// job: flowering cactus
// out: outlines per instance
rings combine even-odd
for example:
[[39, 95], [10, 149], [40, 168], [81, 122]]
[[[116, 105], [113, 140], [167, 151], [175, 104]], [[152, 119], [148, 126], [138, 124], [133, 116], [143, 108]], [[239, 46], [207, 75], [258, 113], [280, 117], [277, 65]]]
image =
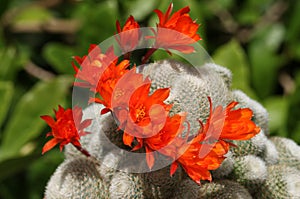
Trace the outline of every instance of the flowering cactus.
[[[90, 98], [88, 107], [82, 111], [78, 108], [67, 110], [68, 114], [56, 114], [57, 123], [49, 116], [42, 117], [49, 125], [56, 144], [60, 144], [61, 148], [65, 146], [65, 160], [57, 169], [48, 182], [45, 193], [45, 199], [68, 198], [219, 198], [300, 198], [300, 187], [299, 154], [295, 154], [300, 148], [296, 143], [284, 138], [270, 138], [268, 134], [268, 113], [258, 102], [251, 99], [241, 91], [231, 90], [232, 73], [227, 69], [211, 63], [195, 68], [173, 60], [165, 60], [145, 64], [141, 68], [130, 65], [130, 52], [124, 52], [124, 60], [118, 60], [110, 47], [105, 54], [98, 46], [91, 45], [88, 56], [74, 58], [78, 64], [72, 63], [78, 80], [74, 85], [89, 89], [94, 96]], [[170, 5], [166, 13], [156, 10], [160, 21], [153, 36], [147, 37], [156, 41], [140, 62], [145, 63], [158, 47], [168, 50], [173, 49], [186, 53], [193, 53], [194, 47], [189, 45], [201, 39], [196, 33], [199, 26], [188, 16], [189, 8], [184, 8], [171, 15], [173, 5]], [[131, 32], [138, 39], [140, 33], [136, 31], [138, 26], [133, 17], [129, 17], [123, 29], [117, 22], [118, 33], [127, 33], [116, 38], [121, 49], [125, 51], [139, 44], [136, 40], [131, 46], [126, 40]], [[189, 41], [179, 37], [176, 41], [165, 36], [165, 29], [175, 30], [190, 37]], [[75, 123], [68, 117], [73, 111]], [[53, 148], [46, 145], [45, 152]], [[60, 131], [58, 124], [64, 128]], [[60, 107], [59, 112], [65, 111]], [[159, 30], [162, 26], [164, 31]]]
[[[250, 140], [242, 141], [234, 141], [236, 147], [232, 147], [226, 156], [220, 167], [212, 172], [213, 182], [211, 183], [204, 182], [199, 186], [188, 177], [182, 169], [176, 171], [176, 172], [171, 178], [169, 174], [170, 167], [166, 167], [160, 170], [139, 174], [134, 174], [123, 172], [118, 170], [122, 160], [118, 158], [117, 152], [110, 148], [106, 135], [113, 133], [118, 128], [112, 116], [107, 114], [95, 118], [95, 113], [99, 112], [103, 109], [103, 105], [93, 103], [83, 111], [83, 119], [93, 119], [91, 126], [87, 127], [85, 131], [94, 132], [81, 138], [82, 146], [87, 149], [96, 160], [91, 159], [79, 154], [74, 146], [68, 144], [65, 151], [66, 159], [53, 175], [48, 183], [45, 194], [46, 198], [75, 198], [79, 196], [89, 196], [89, 198], [125, 198], [159, 198], [276, 198], [295, 198], [300, 195], [298, 177], [300, 174], [298, 167], [300, 159], [295, 152], [299, 151], [300, 147], [290, 140], [286, 138], [272, 137], [270, 139], [264, 134], [263, 130]], [[268, 117], [260, 117], [266, 113], [259, 103], [249, 103], [252, 110], [253, 104], [258, 104], [254, 109], [262, 111], [255, 113], [252, 119], [257, 120], [256, 115], [263, 119]], [[167, 68], [175, 62], [164, 61], [159, 63], [155, 63], [156, 67]], [[194, 89], [184, 94], [186, 98], [193, 98]], [[211, 66], [209, 74], [214, 73], [219, 75], [219, 70], [213, 70]], [[121, 143], [123, 137], [119, 134], [119, 141], [114, 140], [111, 142], [117, 142]], [[67, 192], [65, 187], [74, 187]], [[242, 101], [245, 107], [244, 101], [249, 101], [248, 97]], [[187, 67], [179, 63], [175, 63], [183, 67]], [[176, 77], [184, 79], [184, 75]], [[222, 68], [215, 65], [214, 68]], [[232, 97], [232, 93], [227, 95]], [[288, 176], [285, 174], [288, 170]], [[173, 72], [177, 72], [175, 68]], [[197, 78], [201, 81], [201, 77]], [[217, 101], [219, 99], [211, 99]], [[277, 184], [274, 180], [278, 180]], [[204, 84], [207, 86], [211, 84]], [[70, 193], [72, 189], [74, 192]]]

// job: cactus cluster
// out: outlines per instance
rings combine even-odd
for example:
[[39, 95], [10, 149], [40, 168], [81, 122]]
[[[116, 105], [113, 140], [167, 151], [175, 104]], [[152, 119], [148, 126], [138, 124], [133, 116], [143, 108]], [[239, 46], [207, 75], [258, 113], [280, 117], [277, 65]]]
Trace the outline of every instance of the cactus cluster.
[[94, 123], [85, 130], [93, 133], [81, 138], [82, 146], [88, 150], [92, 156], [88, 158], [79, 153], [71, 144], [65, 148], [65, 160], [57, 169], [48, 182], [45, 193], [45, 199], [72, 198], [134, 198], [138, 199], [149, 198], [213, 198], [224, 199], [228, 198], [241, 199], [249, 199], [253, 198], [264, 199], [300, 198], [300, 147], [290, 139], [278, 137], [270, 137], [268, 126], [268, 113], [259, 103], [251, 99], [241, 91], [231, 89], [231, 72], [226, 68], [213, 64], [208, 64], [197, 68], [191, 67], [175, 61], [166, 60], [150, 64], [140, 70], [145, 76], [149, 76], [152, 82], [152, 89], [172, 87], [168, 102], [175, 104], [170, 112], [176, 114], [181, 111], [189, 112], [188, 119], [191, 125], [191, 133], [196, 133], [198, 119], [205, 120], [209, 115], [209, 101], [206, 97], [210, 96], [214, 106], [221, 105], [225, 106], [233, 100], [239, 102], [239, 107], [249, 107], [253, 112], [253, 120], [261, 129], [260, 133], [251, 139], [244, 141], [233, 141], [236, 146], [231, 148], [221, 166], [216, 170], [212, 171], [213, 181], [209, 182], [203, 181], [200, 186], [190, 179], [182, 169], [178, 169], [171, 178], [169, 174], [170, 166], [148, 172], [132, 172], [133, 168], [142, 168], [146, 166], [145, 162], [133, 159], [126, 153], [131, 150], [122, 143], [122, 136], [114, 119], [109, 112], [103, 115], [99, 114], [103, 106], [98, 104], [91, 104], [84, 111], [83, 119], [92, 118]]

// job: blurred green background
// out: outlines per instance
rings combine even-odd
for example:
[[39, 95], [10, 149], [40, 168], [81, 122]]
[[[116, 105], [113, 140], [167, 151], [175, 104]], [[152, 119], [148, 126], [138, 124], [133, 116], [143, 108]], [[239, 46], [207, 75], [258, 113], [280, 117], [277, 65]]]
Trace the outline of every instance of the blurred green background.
[[[58, 103], [66, 107], [71, 107], [71, 99], [73, 76], [74, 72], [71, 66], [72, 55], [85, 55], [90, 43], [99, 43], [115, 33], [115, 21], [119, 19], [122, 25], [130, 14], [140, 21], [142, 26], [152, 26], [157, 22], [157, 17], [152, 11], [156, 8], [166, 10], [169, 0], [54, 0], [0, 0], [0, 153], [0, 198], [10, 199], [15, 198], [26, 198], [35, 199], [42, 198], [45, 185], [57, 166], [63, 159], [63, 154], [56, 148], [41, 157], [41, 148], [46, 141], [45, 135], [49, 129], [39, 116], [46, 114], [53, 114], [52, 108], [57, 109]], [[174, 0], [175, 11], [189, 4], [191, 11], [191, 17], [201, 24], [200, 33], [203, 40], [199, 42], [209, 53], [216, 63], [230, 68], [234, 73], [233, 87], [241, 89], [250, 96], [263, 104], [270, 113], [270, 125], [271, 135], [278, 135], [291, 138], [300, 144], [300, 5], [299, 0], [197, 0]]]

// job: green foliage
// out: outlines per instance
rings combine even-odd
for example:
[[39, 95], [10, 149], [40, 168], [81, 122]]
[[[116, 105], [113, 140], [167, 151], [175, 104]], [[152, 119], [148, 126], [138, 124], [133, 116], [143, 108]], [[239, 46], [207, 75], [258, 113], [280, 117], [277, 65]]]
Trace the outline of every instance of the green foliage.
[[71, 65], [72, 56], [76, 55], [75, 54], [75, 52], [71, 47], [57, 43], [48, 43], [44, 48], [43, 55], [44, 57], [47, 61], [54, 69], [56, 72], [66, 74], [72, 74], [74, 73], [72, 68]]
[[264, 105], [268, 111], [269, 113], [269, 121], [270, 131], [273, 132], [277, 131], [279, 132], [281, 136], [287, 136], [287, 132], [286, 125], [288, 114], [288, 100], [285, 98], [281, 96], [272, 96], [274, 97], [270, 97], [264, 101]]
[[[70, 106], [70, 88], [72, 81], [70, 75], [74, 74], [71, 64], [71, 58], [75, 55], [83, 56], [91, 43], [99, 43], [116, 33], [115, 24], [117, 19], [123, 24], [129, 15], [133, 15], [144, 26], [155, 26], [158, 18], [152, 11], [157, 8], [164, 10], [168, 7], [170, 1], [117, 0], [55, 1], [11, 0], [1, 0], [0, 11], [1, 24], [0, 31], [0, 167], [0, 198], [42, 198], [44, 184], [35, 187], [36, 181], [46, 182], [55, 167], [63, 159], [57, 154], [47, 155], [42, 158], [39, 157], [46, 133], [45, 124], [38, 116], [53, 113], [52, 109], [59, 104]], [[300, 36], [300, 26], [299, 17], [300, 1], [292, 0], [285, 1], [275, 0], [213, 0], [209, 1], [197, 0], [173, 0], [175, 11], [189, 4], [191, 11], [190, 15], [201, 24], [199, 32], [203, 40], [199, 42], [212, 56], [215, 63], [229, 68], [233, 74], [233, 88], [241, 90], [264, 105], [270, 114], [270, 134], [288, 137], [300, 144]], [[169, 56], [159, 51], [154, 54], [154, 58], [161, 59]], [[15, 191], [15, 187], [24, 187], [24, 183], [29, 185], [21, 191]], [[68, 25], [55, 27], [55, 24], [62, 21]], [[50, 161], [53, 169], [49, 172], [47, 162]], [[76, 22], [73, 28], [68, 26]], [[60, 157], [51, 159], [52, 156]], [[54, 27], [58, 29], [48, 29]]]
[[226, 67], [230, 69], [234, 75], [233, 77], [232, 86], [234, 89], [238, 89], [242, 90], [249, 95], [253, 97], [254, 95], [250, 87], [249, 88], [250, 80], [249, 76], [250, 74], [249, 67], [244, 50], [242, 48], [239, 43], [235, 40], [231, 40], [226, 44], [222, 46], [219, 47], [215, 52], [213, 56], [213, 61], [214, 59], [215, 63]]
[[[257, 34], [249, 46], [249, 57], [251, 64], [252, 68], [253, 80], [253, 84], [259, 96], [264, 98], [274, 93], [277, 77], [278, 70], [284, 60], [284, 59], [276, 54], [276, 52], [282, 41], [284, 37], [284, 27], [280, 24], [273, 24], [263, 28], [261, 32]], [[262, 82], [264, 82], [264, 86], [261, 86]]]
[[13, 86], [11, 82], [6, 82], [2, 81], [4, 82], [0, 82], [0, 103], [2, 107], [0, 111], [0, 127], [4, 121], [4, 119], [6, 115], [10, 105], [11, 99], [13, 95]]
[[30, 22], [41, 23], [46, 21], [52, 18], [52, 16], [51, 12], [46, 9], [42, 7], [37, 5], [36, 6], [32, 5], [34, 6], [29, 6], [24, 9], [15, 16], [12, 22], [12, 23], [17, 24], [27, 23]]
[[19, 52], [18, 54], [16, 47], [8, 46], [3, 46], [0, 50], [1, 67], [0, 68], [0, 80], [14, 80], [14, 79], [18, 72], [21, 68], [24, 63], [28, 60], [27, 52]]
[[92, 3], [87, 2], [87, 3], [78, 4], [72, 11], [72, 17], [80, 21], [82, 26], [78, 32], [78, 40], [75, 42], [80, 42], [81, 51], [85, 53], [90, 43], [99, 43], [116, 33], [115, 26], [116, 21], [119, 17], [118, 9], [118, 5], [116, 0], [112, 0], [108, 1], [104, 1], [100, 3]]
[[[24, 144], [36, 137], [41, 131], [45, 124], [39, 117], [40, 115], [49, 114], [51, 113], [51, 107], [55, 107], [59, 104], [64, 103], [64, 99], [67, 91], [71, 84], [72, 79], [65, 77], [60, 77], [50, 81], [44, 82], [40, 82], [36, 85], [22, 97], [16, 105], [15, 109], [3, 132], [3, 136], [1, 148], [2, 152], [0, 159], [7, 154], [12, 155], [18, 154], [20, 150]], [[48, 94], [51, 93], [51, 96]]]
[[159, 6], [159, 1], [157, 0], [150, 1], [138, 0], [134, 0], [132, 1], [124, 1], [123, 5], [124, 7], [125, 15], [124, 15], [125, 17], [130, 15], [134, 16], [136, 20], [142, 20], [150, 14], [152, 14], [152, 11], [157, 8], [158, 4]]

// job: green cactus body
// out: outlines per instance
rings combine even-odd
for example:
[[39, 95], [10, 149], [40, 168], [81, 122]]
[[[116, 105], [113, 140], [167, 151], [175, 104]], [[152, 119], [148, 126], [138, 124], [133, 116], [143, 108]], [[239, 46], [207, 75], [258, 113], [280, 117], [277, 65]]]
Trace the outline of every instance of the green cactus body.
[[256, 156], [250, 155], [246, 155], [248, 156], [242, 156], [234, 158], [234, 168], [232, 173], [230, 177], [247, 188], [250, 193], [253, 193], [265, 180], [267, 176], [267, 168], [264, 161], [260, 158]]
[[173, 190], [173, 197], [170, 197], [176, 199], [191, 198], [195, 199], [200, 197], [200, 186], [191, 180], [192, 179], [186, 178], [180, 182], [179, 186]]
[[212, 174], [214, 178], [219, 179], [225, 178], [229, 176], [233, 170], [234, 168], [234, 157], [233, 157], [231, 152], [229, 151], [226, 155], [226, 159], [222, 162], [221, 166], [217, 169], [212, 171]]
[[122, 132], [117, 132], [117, 125], [111, 113], [100, 115], [103, 105], [91, 104], [84, 110], [83, 119], [93, 119], [92, 124], [85, 130], [92, 133], [81, 138], [82, 147], [88, 150], [94, 158], [86, 158], [70, 145], [65, 147], [65, 155], [66, 159], [57, 169], [50, 179], [46, 188], [45, 195], [46, 199], [69, 198], [134, 198], [139, 199], [148, 198], [171, 199], [192, 198], [245, 199], [256, 198], [261, 199], [300, 198], [300, 170], [300, 148], [294, 141], [284, 138], [275, 137], [268, 139], [268, 113], [259, 103], [251, 99], [241, 91], [231, 91], [232, 73], [227, 69], [214, 64], [208, 64], [197, 69], [175, 61], [164, 60], [156, 63], [149, 64], [137, 70], [149, 77], [152, 82], [151, 89], [172, 87], [170, 95], [166, 101], [174, 104], [171, 110], [171, 114], [188, 111], [188, 120], [191, 125], [191, 135], [196, 135], [200, 127], [198, 122], [199, 118], [205, 123], [209, 113], [209, 105], [208, 96], [212, 98], [213, 106], [221, 105], [224, 107], [233, 100], [239, 102], [239, 107], [249, 107], [253, 112], [253, 121], [261, 128], [261, 132], [251, 139], [246, 141], [237, 141], [233, 143], [237, 146], [231, 148], [225, 160], [220, 167], [212, 172], [213, 179], [211, 183], [203, 182], [200, 186], [191, 180], [179, 166], [174, 176], [170, 176], [170, 164], [156, 162], [152, 171], [146, 170], [147, 166], [144, 151], [138, 151], [145, 161], [141, 162], [130, 155], [130, 148], [123, 144]]
[[267, 165], [273, 165], [278, 163], [279, 159], [278, 151], [277, 150], [275, 145], [272, 141], [268, 139], [269, 140], [266, 140], [265, 146], [265, 150], [263, 152], [262, 157], [264, 161], [265, 161]]
[[262, 130], [261, 132], [252, 138], [248, 140], [238, 141], [233, 141], [233, 145], [234, 144], [238, 147], [233, 147], [230, 149], [232, 153], [232, 155], [238, 157], [238, 156], [251, 155], [261, 155], [261, 154], [265, 149], [265, 144], [267, 140], [267, 138]]
[[300, 148], [293, 140], [285, 138], [279, 137], [272, 137], [271, 140], [275, 145], [276, 148], [278, 152], [278, 160], [279, 164], [283, 164], [300, 169]]
[[210, 183], [206, 183], [201, 186], [200, 189], [199, 194], [197, 198], [202, 199], [210, 199], [214, 198], [223, 199], [230, 199], [228, 198], [236, 199], [250, 199], [252, 198], [247, 189], [240, 184], [236, 182], [228, 180], [217, 180], [215, 181]]
[[170, 174], [170, 167], [163, 167], [165, 168], [151, 172], [149, 172], [141, 174], [143, 176], [145, 184], [145, 192], [146, 198], [161, 199], [168, 198], [172, 198], [175, 189], [177, 189], [180, 185], [180, 184], [182, 177], [182, 170], [178, 169], [175, 174], [171, 177]]
[[256, 192], [255, 198], [260, 199], [279, 199], [286, 198], [293, 199], [300, 198], [300, 175], [299, 170], [296, 169], [288, 166], [282, 165], [272, 165], [267, 168], [268, 175], [266, 180], [262, 185]]
[[85, 198], [102, 198], [100, 199], [110, 198], [108, 193], [108, 187], [103, 180], [102, 176], [100, 174], [97, 169], [97, 165], [94, 160], [89, 159], [85, 158], [76, 158], [69, 160], [65, 160], [57, 169], [51, 178], [47, 185], [45, 195], [46, 199], [59, 199], [72, 198], [76, 199]]
[[144, 186], [142, 178], [139, 174], [135, 174], [123, 172], [117, 172], [113, 177], [110, 184], [109, 189], [110, 198], [113, 199], [122, 199], [126, 198], [135, 199], [144, 199]]

